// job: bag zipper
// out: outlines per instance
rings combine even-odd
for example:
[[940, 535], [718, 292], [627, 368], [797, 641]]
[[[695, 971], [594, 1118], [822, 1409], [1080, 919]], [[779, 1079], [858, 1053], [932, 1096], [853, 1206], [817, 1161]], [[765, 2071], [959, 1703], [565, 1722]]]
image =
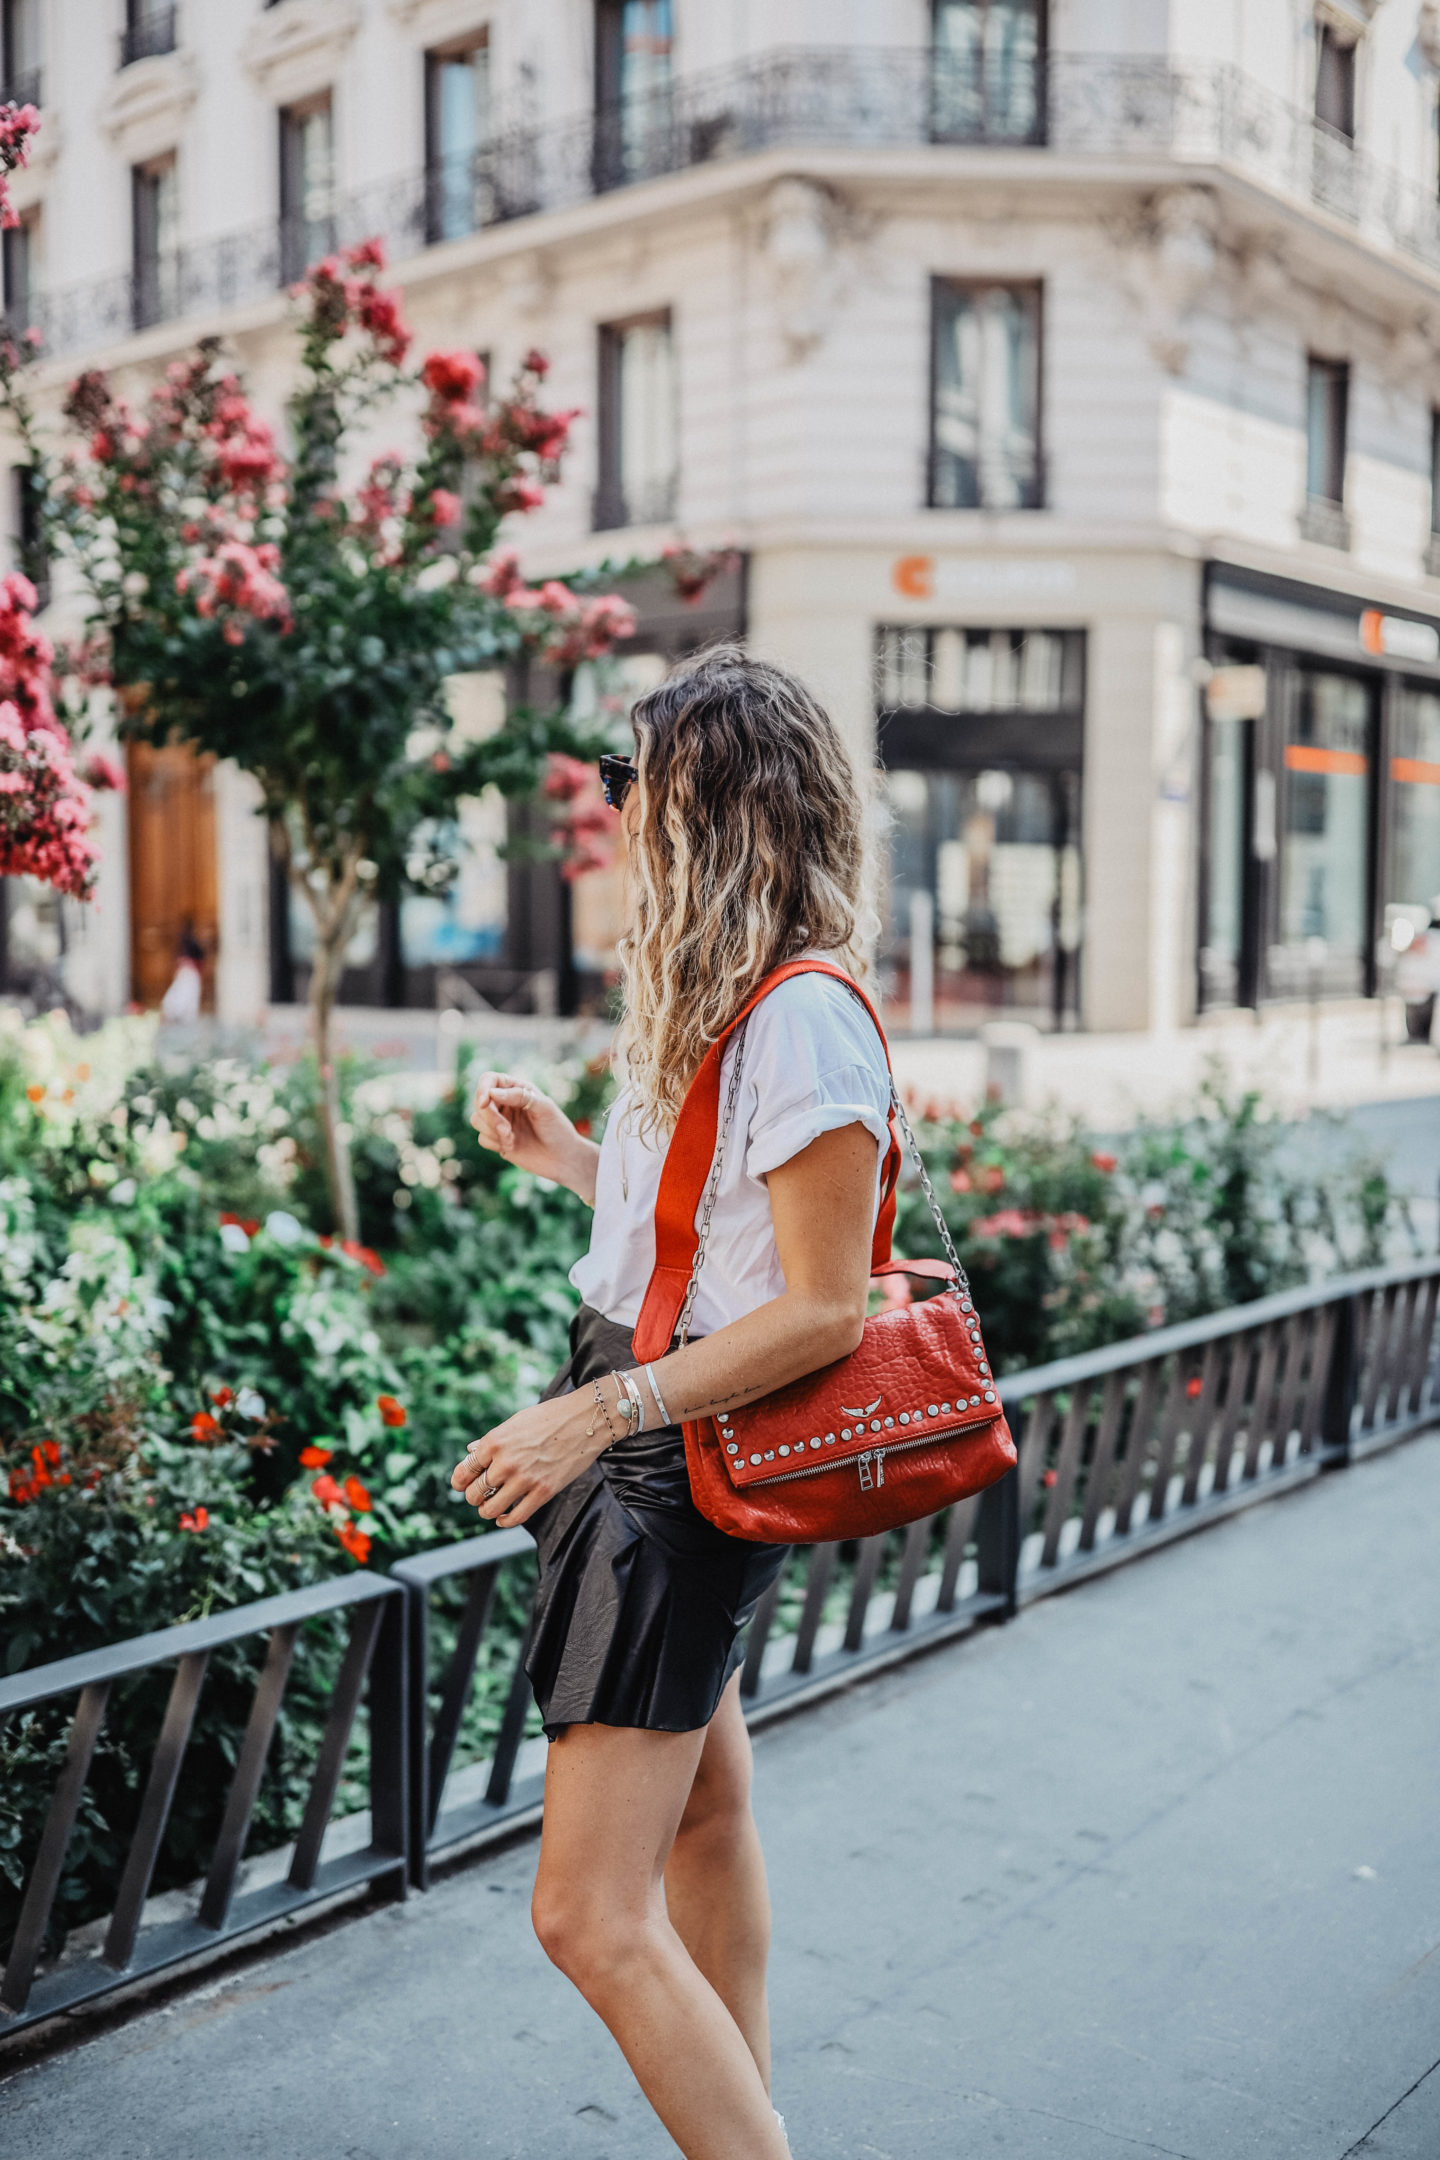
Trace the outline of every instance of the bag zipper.
[[888, 1455], [935, 1444], [997, 1422], [1004, 1413], [998, 1404], [988, 1415], [965, 1423], [867, 1449], [858, 1455], [818, 1462], [805, 1468], [747, 1480], [735, 1488], [741, 1492], [785, 1482], [791, 1482], [857, 1466], [862, 1491], [874, 1489], [884, 1485], [884, 1460]]

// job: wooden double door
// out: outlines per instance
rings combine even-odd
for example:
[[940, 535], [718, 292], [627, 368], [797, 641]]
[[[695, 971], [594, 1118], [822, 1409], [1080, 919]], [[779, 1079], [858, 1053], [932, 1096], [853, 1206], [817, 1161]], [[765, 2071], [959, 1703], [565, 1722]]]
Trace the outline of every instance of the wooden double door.
[[175, 973], [183, 938], [192, 936], [202, 950], [203, 1009], [213, 1011], [215, 959], [218, 947], [218, 890], [214, 760], [180, 744], [158, 748], [132, 743], [127, 752], [131, 934], [131, 999], [147, 1009], [158, 1006]]

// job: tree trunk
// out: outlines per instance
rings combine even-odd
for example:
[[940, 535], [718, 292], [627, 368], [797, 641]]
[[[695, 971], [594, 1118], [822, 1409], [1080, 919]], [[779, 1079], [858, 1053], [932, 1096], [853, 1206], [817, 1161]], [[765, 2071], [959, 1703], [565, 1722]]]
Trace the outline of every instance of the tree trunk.
[[348, 920], [328, 930], [317, 923], [317, 942], [309, 995], [319, 1075], [319, 1115], [325, 1151], [326, 1170], [335, 1216], [336, 1229], [342, 1240], [359, 1240], [358, 1212], [348, 1135], [342, 1111], [339, 1083], [332, 1042], [332, 1017], [349, 934]]

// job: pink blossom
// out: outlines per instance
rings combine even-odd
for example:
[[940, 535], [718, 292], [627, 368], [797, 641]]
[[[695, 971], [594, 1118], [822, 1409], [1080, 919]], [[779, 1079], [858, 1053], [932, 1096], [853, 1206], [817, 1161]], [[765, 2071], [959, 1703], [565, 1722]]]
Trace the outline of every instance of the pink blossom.
[[86, 784], [98, 791], [124, 792], [127, 783], [125, 770], [116, 759], [103, 752], [92, 752], [87, 759], [83, 773]]
[[428, 355], [421, 369], [421, 379], [425, 387], [437, 398], [458, 403], [466, 403], [484, 380], [483, 364], [474, 352], [462, 348], [449, 351], [437, 351]]
[[445, 528], [452, 527], [459, 523], [462, 509], [460, 498], [451, 491], [441, 488], [435, 488], [430, 497], [430, 504], [433, 521], [437, 527]]

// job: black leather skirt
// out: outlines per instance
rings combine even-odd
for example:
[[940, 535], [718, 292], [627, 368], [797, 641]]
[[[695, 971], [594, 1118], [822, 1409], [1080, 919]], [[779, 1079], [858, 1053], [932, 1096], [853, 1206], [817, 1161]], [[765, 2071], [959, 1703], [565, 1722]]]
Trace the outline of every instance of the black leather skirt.
[[[539, 1585], [526, 1667], [549, 1737], [577, 1722], [684, 1732], [708, 1725], [728, 1679], [742, 1660], [739, 1637], [761, 1596], [778, 1575], [788, 1550], [735, 1538], [710, 1523], [692, 1503], [681, 1429], [669, 1425], [621, 1441], [528, 1520], [539, 1551]], [[544, 1394], [547, 1399], [588, 1385], [592, 1378], [634, 1364], [631, 1331], [583, 1305], [571, 1325], [571, 1356]]]

